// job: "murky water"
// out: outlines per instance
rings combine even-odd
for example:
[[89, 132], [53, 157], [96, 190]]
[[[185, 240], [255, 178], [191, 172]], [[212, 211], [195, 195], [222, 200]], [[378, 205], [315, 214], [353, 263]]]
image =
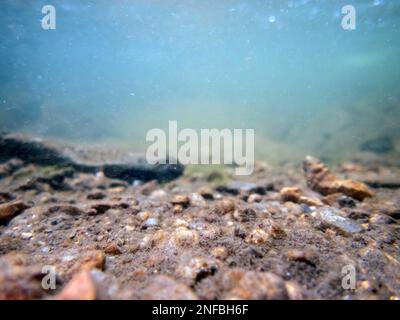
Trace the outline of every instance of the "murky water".
[[[347, 0], [343, 1], [283, 0], [260, 1], [226, 0], [122, 0], [118, 1], [50, 0], [42, 1], [2, 0], [0, 4], [0, 128], [66, 138], [82, 142], [109, 142], [125, 144], [137, 149], [144, 149], [146, 133], [151, 128], [167, 128], [169, 120], [177, 120], [180, 128], [255, 128], [257, 157], [273, 161], [299, 159], [309, 153], [333, 159], [350, 158], [371, 140], [390, 141], [388, 151], [397, 147], [400, 136], [400, 66], [400, 2], [396, 0]], [[52, 4], [56, 10], [56, 30], [43, 30], [41, 23], [43, 5]], [[353, 5], [356, 11], [356, 29], [351, 31], [342, 29], [343, 5]]]

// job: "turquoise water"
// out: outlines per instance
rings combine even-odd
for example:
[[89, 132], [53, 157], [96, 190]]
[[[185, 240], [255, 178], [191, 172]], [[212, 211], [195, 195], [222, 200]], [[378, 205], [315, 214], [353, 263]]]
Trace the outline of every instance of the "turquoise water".
[[[144, 149], [146, 133], [150, 128], [167, 128], [169, 120], [177, 120], [180, 128], [255, 128], [257, 157], [273, 161], [300, 159], [308, 153], [336, 159], [351, 158], [365, 141], [382, 137], [393, 140], [394, 148], [398, 148], [400, 111], [400, 2], [396, 0], [337, 1], [287, 0], [264, 1], [218, 0], [153, 0], [87, 1], [81, 0], [47, 1], [2, 0], [0, 4], [0, 128], [83, 142], [111, 142], [130, 146], [135, 149]], [[56, 30], [43, 30], [41, 26], [42, 8], [46, 3], [56, 7]], [[351, 31], [341, 28], [343, 5], [353, 5], [356, 10], [356, 29]]]

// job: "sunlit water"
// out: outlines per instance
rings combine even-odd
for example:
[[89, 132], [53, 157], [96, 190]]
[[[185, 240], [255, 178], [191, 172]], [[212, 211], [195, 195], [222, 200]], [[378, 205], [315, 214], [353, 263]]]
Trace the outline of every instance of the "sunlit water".
[[[1, 0], [0, 5], [0, 128], [71, 139], [82, 142], [111, 142], [128, 145], [135, 149], [145, 149], [146, 132], [154, 127], [167, 128], [169, 120], [177, 120], [180, 128], [255, 128], [257, 157], [272, 160], [299, 159], [309, 153], [337, 159], [350, 158], [366, 140], [384, 136], [398, 140], [400, 113], [400, 0], [347, 0], [343, 1], [281, 0], [268, 1], [218, 0], [122, 0], [118, 1], [50, 0], [43, 1]], [[57, 30], [43, 30], [41, 26], [41, 7], [47, 4], [56, 6]], [[346, 31], [341, 27], [342, 5], [352, 4], [356, 10], [356, 31]]]

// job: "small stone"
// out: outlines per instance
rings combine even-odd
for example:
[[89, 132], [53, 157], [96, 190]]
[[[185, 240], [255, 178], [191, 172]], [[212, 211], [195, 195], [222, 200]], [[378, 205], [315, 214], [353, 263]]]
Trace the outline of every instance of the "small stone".
[[305, 204], [311, 206], [321, 206], [324, 204], [318, 199], [312, 198], [305, 196], [300, 188], [296, 187], [285, 187], [280, 190], [280, 194], [282, 201], [289, 201], [294, 203]]
[[202, 196], [198, 193], [191, 193], [190, 196], [190, 203], [195, 206], [199, 206], [200, 207], [206, 205], [206, 202]]
[[248, 203], [257, 203], [262, 201], [262, 196], [260, 194], [254, 193], [252, 194], [250, 194], [247, 200]]
[[306, 250], [291, 249], [286, 252], [286, 254], [287, 258], [292, 261], [303, 262], [304, 262], [315, 267], [316, 263], [317, 256], [313, 250], [306, 249]]
[[177, 214], [182, 213], [183, 211], [183, 206], [181, 205], [175, 205], [173, 209], [174, 213]]
[[181, 227], [180, 227], [175, 230], [175, 231], [172, 236], [176, 244], [182, 246], [193, 246], [198, 244], [199, 240], [199, 236], [197, 232], [193, 230], [189, 230], [185, 228]]
[[285, 187], [280, 190], [280, 193], [282, 201], [290, 201], [296, 203], [298, 203], [300, 198], [303, 194], [299, 187]]
[[13, 202], [3, 203], [5, 204], [0, 204], [0, 221], [7, 221], [11, 219], [16, 215], [20, 213], [24, 210], [28, 208], [30, 208], [30, 206], [21, 201], [11, 201]]
[[186, 207], [190, 204], [190, 200], [188, 196], [184, 195], [176, 195], [171, 202], [174, 205], [181, 205], [182, 207]]
[[154, 227], [158, 226], [158, 219], [154, 218], [150, 218], [146, 220], [143, 224], [143, 226], [148, 227], [146, 228]]
[[149, 198], [153, 200], [161, 200], [166, 198], [167, 194], [164, 190], [160, 189], [159, 190], [155, 190], [150, 194]]
[[22, 233], [21, 234], [21, 238], [25, 240], [28, 240], [32, 238], [33, 236], [34, 235], [30, 232], [24, 232]]
[[176, 227], [186, 227], [186, 229], [189, 225], [187, 221], [182, 219], [176, 219], [173, 225]]
[[257, 228], [252, 230], [245, 240], [246, 243], [257, 244], [263, 244], [267, 242], [269, 238], [269, 235], [263, 230], [259, 228]]
[[383, 214], [374, 214], [369, 218], [369, 222], [375, 224], [393, 224], [397, 222], [392, 218], [390, 216]]
[[352, 220], [341, 215], [342, 214], [339, 209], [325, 207], [312, 213], [312, 216], [328, 226], [328, 227], [332, 227], [340, 232], [345, 235], [353, 234], [361, 232], [363, 230], [361, 226], [356, 222]]
[[286, 237], [287, 236], [286, 232], [282, 229], [282, 227], [275, 223], [268, 223], [266, 229], [269, 235], [274, 239], [282, 239]]
[[154, 233], [151, 239], [152, 243], [152, 245], [156, 245], [160, 243], [167, 238], [167, 233], [163, 230], [158, 230], [158, 231]]
[[223, 199], [216, 204], [215, 209], [218, 214], [225, 214], [233, 212], [235, 209], [235, 202], [231, 199]]
[[219, 259], [221, 260], [225, 260], [228, 255], [227, 249], [226, 248], [222, 246], [217, 246], [219, 247], [214, 247], [211, 251], [211, 253], [214, 257]]
[[141, 221], [146, 221], [150, 216], [150, 212], [146, 211], [142, 211], [138, 213], [137, 216]]
[[90, 271], [84, 270], [72, 276], [73, 277], [64, 288], [56, 297], [57, 300], [96, 300], [96, 286], [91, 275]]
[[104, 251], [106, 254], [117, 255], [118, 255], [122, 253], [120, 249], [117, 244], [113, 243], [110, 243], [105, 247]]

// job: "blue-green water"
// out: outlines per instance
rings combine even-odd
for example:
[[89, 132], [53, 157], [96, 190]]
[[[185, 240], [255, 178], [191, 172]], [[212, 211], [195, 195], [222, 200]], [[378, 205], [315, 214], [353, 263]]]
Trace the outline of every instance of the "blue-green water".
[[[396, 0], [270, 0], [175, 0], [122, 0], [118, 1], [52, 0], [41, 1], [1, 0], [0, 8], [0, 129], [30, 132], [44, 136], [61, 137], [83, 142], [111, 142], [124, 144], [136, 149], [145, 149], [146, 132], [154, 127], [167, 128], [169, 120], [177, 120], [180, 128], [255, 128], [257, 157], [272, 160], [299, 159], [309, 153], [332, 158], [350, 158], [366, 140], [382, 137], [393, 139], [395, 147], [400, 136], [400, 1]], [[41, 8], [49, 3], [56, 8], [56, 30], [43, 30]], [[356, 29], [352, 31], [342, 29], [342, 6], [351, 4], [356, 10]]]

